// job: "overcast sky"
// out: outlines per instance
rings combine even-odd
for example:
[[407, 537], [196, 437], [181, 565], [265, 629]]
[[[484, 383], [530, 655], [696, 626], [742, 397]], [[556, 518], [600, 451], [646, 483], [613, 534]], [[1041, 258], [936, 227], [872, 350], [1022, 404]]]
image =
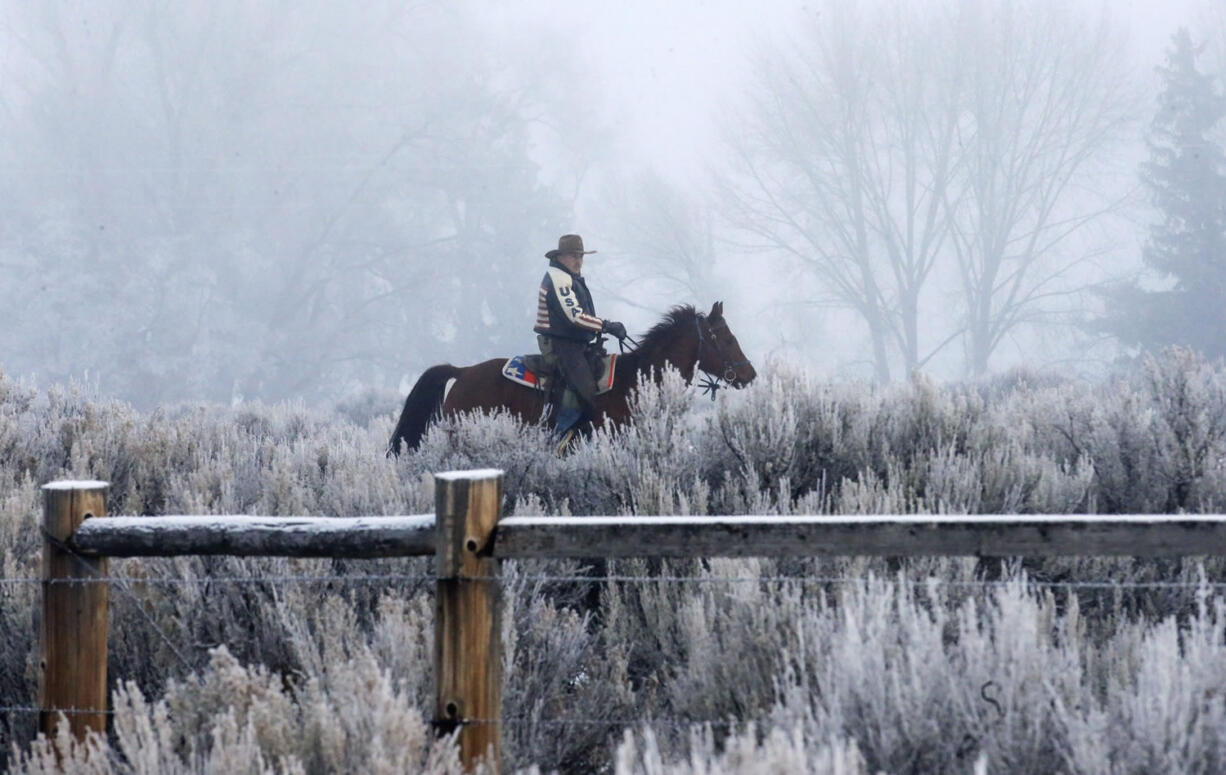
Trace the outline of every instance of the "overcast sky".
[[[753, 47], [786, 34], [790, 24], [810, 10], [805, 0], [766, 0], [754, 4], [740, 0], [626, 0], [591, 2], [544, 0], [530, 5], [513, 3], [495, 12], [499, 25], [542, 25], [575, 43], [602, 80], [592, 86], [600, 89], [610, 116], [624, 128], [626, 142], [651, 163], [678, 176], [699, 172], [717, 140], [719, 100], [742, 89], [746, 57]], [[1181, 24], [1194, 25], [1195, 11], [1205, 0], [1112, 0], [1106, 4], [1111, 14], [1125, 22], [1132, 33], [1139, 61], [1156, 67], [1173, 31]], [[557, 61], [558, 68], [567, 68], [567, 61]], [[542, 51], [540, 56], [547, 61], [550, 52]]]

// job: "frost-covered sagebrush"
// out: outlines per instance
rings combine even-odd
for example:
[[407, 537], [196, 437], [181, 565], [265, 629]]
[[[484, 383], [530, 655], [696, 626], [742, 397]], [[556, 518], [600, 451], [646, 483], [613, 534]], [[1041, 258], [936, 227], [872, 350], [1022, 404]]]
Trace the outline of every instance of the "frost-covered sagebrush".
[[[851, 557], [838, 560], [710, 560], [506, 563], [504, 747], [509, 764], [542, 771], [647, 773], [754, 772], [766, 763], [823, 762], [822, 771], [1220, 772], [1226, 719], [1218, 691], [1226, 680], [1221, 561], [1064, 558], [1001, 564], [954, 558], [897, 563]], [[39, 576], [41, 483], [63, 477], [109, 480], [111, 513], [405, 514], [432, 510], [431, 471], [493, 466], [506, 470], [506, 510], [524, 514], [792, 514], [928, 512], [1222, 512], [1226, 497], [1226, 368], [1175, 350], [1094, 384], [1017, 373], [990, 382], [942, 385], [920, 379], [890, 387], [820, 382], [778, 365], [753, 386], [707, 405], [673, 375], [642, 389], [632, 427], [599, 432], [565, 458], [554, 457], [546, 430], [498, 416], [449, 420], [432, 429], [419, 450], [393, 461], [381, 456], [397, 405], [377, 415], [362, 401], [331, 412], [299, 406], [177, 406], [146, 413], [66, 387], [43, 391], [0, 376], [0, 572], [11, 581]], [[0, 754], [13, 772], [43, 772], [60, 756], [84, 772], [209, 771], [323, 772], [388, 767], [450, 772], [455, 749], [430, 742], [433, 566], [425, 559], [350, 561], [237, 558], [112, 560], [111, 672], [115, 718], [112, 736], [90, 757], [55, 739], [31, 745], [35, 721], [28, 713], [0, 713]], [[36, 689], [37, 583], [0, 582], [0, 705], [29, 705]], [[374, 736], [412, 742], [396, 751], [357, 747]], [[349, 715], [327, 733], [301, 735], [326, 714]], [[1108, 589], [1059, 586], [1084, 581], [1118, 584]]]

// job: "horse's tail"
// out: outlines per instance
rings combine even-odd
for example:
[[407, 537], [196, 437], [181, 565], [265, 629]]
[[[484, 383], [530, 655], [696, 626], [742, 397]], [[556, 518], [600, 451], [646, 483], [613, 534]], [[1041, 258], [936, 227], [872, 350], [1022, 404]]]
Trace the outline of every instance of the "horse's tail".
[[449, 380], [459, 375], [463, 370], [449, 364], [440, 364], [427, 369], [418, 380], [407, 397], [401, 415], [389, 442], [386, 456], [399, 456], [403, 442], [411, 450], [417, 448], [429, 425], [440, 416], [446, 387]]

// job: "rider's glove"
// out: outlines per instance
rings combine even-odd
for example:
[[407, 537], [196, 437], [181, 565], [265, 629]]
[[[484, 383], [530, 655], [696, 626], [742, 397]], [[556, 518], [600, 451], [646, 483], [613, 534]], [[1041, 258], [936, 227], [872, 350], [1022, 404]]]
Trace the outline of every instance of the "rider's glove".
[[625, 339], [627, 335], [626, 327], [620, 322], [605, 320], [602, 326], [602, 333], [608, 333], [620, 340]]

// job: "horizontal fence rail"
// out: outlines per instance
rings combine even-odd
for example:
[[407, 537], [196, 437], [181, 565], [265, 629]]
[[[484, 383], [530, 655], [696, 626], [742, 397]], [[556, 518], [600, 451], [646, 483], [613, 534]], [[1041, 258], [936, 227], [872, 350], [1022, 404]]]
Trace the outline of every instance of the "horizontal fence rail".
[[87, 519], [74, 533], [67, 544], [80, 555], [119, 557], [201, 555], [372, 558], [433, 555], [435, 551], [435, 515], [424, 514], [405, 516], [324, 517], [299, 516], [271, 517], [238, 515], [204, 516], [109, 517], [105, 519]]
[[986, 515], [952, 516], [897, 515], [891, 516], [746, 516], [724, 517], [670, 516], [646, 517], [508, 517], [499, 521], [491, 551], [498, 558], [762, 557], [805, 556], [965, 556], [989, 557], [1082, 555], [1166, 557], [1226, 554], [1226, 516], [1149, 515], [1101, 516], [1073, 515]]
[[[500, 520], [485, 553], [501, 559], [552, 558], [859, 556], [966, 556], [989, 557], [1077, 555], [1167, 557], [1226, 554], [1226, 516], [1150, 515], [1095, 516], [1079, 515], [875, 515], [871, 516], [648, 516], [507, 517]], [[435, 551], [435, 514], [398, 516], [332, 517], [270, 517], [241, 515], [114, 517], [85, 520], [67, 542], [79, 555], [120, 557], [202, 555], [373, 558], [434, 555]]]

